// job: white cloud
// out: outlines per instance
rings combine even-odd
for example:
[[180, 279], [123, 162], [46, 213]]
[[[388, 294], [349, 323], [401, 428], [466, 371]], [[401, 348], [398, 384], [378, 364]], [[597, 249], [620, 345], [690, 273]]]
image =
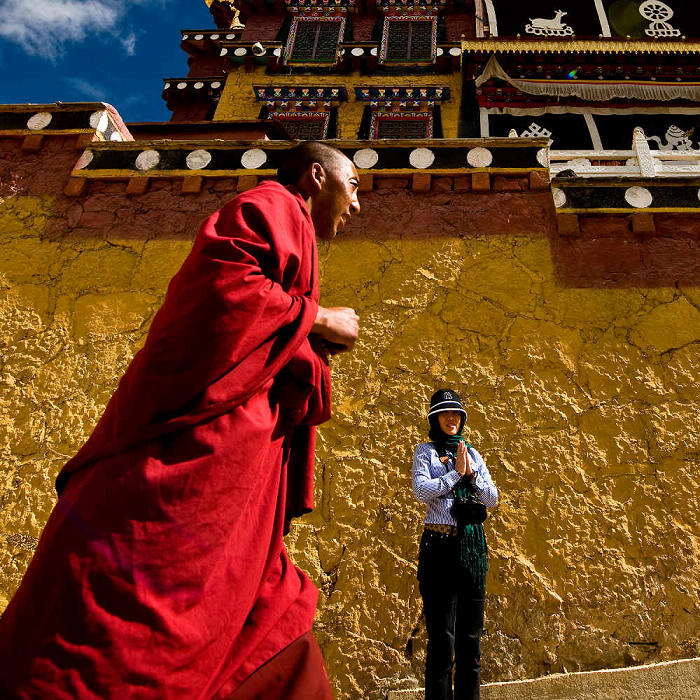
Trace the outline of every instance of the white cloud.
[[121, 38], [120, 24], [130, 4], [144, 2], [142, 0], [5, 0], [0, 5], [0, 36], [21, 45], [28, 53], [35, 54], [54, 60], [61, 54], [64, 44], [72, 42], [80, 42], [102, 33], [109, 33], [120, 40], [127, 54], [134, 55], [136, 38], [133, 32]]
[[95, 101], [107, 101], [107, 92], [102, 87], [87, 80], [77, 77], [67, 77], [63, 79], [68, 85], [78, 92], [78, 97], [83, 98], [88, 98]]

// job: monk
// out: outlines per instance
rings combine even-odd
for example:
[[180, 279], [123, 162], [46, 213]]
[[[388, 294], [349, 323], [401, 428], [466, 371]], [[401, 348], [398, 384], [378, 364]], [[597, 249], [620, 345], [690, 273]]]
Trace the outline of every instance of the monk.
[[153, 319], [144, 347], [134, 358], [89, 440], [57, 477], [59, 497], [25, 577], [0, 622], [0, 695], [3, 699], [98, 700], [274, 700], [278, 699], [328, 700], [332, 695], [320, 650], [311, 633], [318, 593], [305, 574], [290, 562], [282, 540], [291, 519], [312, 509], [314, 426], [330, 418], [329, 353], [351, 350], [358, 334], [358, 317], [352, 309], [319, 307], [316, 237], [331, 240], [359, 210], [357, 173], [350, 159], [327, 145], [308, 141], [292, 150], [277, 177], [234, 198], [202, 224], [190, 254], [169, 285], [164, 304]]

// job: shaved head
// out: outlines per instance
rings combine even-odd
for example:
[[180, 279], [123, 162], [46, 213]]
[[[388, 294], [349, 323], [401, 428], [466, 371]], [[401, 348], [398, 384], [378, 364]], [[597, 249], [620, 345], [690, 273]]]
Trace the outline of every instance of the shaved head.
[[326, 172], [335, 172], [344, 162], [350, 160], [341, 151], [324, 143], [313, 141], [306, 141], [294, 147], [287, 152], [284, 160], [277, 171], [277, 180], [284, 185], [297, 185], [300, 179], [313, 163], [319, 163]]

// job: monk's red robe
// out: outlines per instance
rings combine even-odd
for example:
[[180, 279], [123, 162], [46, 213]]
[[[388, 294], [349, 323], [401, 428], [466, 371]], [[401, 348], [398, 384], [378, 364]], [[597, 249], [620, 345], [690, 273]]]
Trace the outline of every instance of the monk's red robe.
[[61, 472], [57, 481], [59, 496], [24, 580], [0, 621], [0, 698], [94, 700], [219, 699], [231, 694], [247, 677], [311, 628], [318, 594], [306, 576], [289, 561], [282, 538], [290, 518], [312, 509], [314, 425], [329, 418], [330, 378], [324, 352], [313, 347], [309, 335], [318, 310], [317, 252], [312, 222], [302, 197], [274, 182], [266, 182], [232, 200], [203, 223], [188, 258], [169, 286], [164, 304], [153, 320], [144, 348], [136, 355], [90, 439]]

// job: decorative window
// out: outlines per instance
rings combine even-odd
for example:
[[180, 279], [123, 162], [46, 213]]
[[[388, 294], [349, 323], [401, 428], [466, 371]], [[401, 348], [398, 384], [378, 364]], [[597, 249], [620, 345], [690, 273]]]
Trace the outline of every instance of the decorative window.
[[421, 112], [385, 112], [387, 113], [378, 112], [373, 115], [370, 130], [372, 139], [414, 139], [431, 138], [433, 134], [433, 118], [431, 113]]
[[292, 139], [307, 140], [320, 140], [328, 137], [327, 133], [329, 120], [329, 113], [317, 112], [270, 112], [267, 119], [273, 119], [281, 123]]
[[312, 17], [294, 17], [292, 23], [285, 51], [285, 62], [290, 65], [326, 64], [331, 65], [336, 63], [339, 55], [339, 43], [344, 32], [345, 18], [334, 16], [316, 16]]
[[436, 53], [437, 23], [435, 16], [407, 16], [386, 17], [384, 23], [380, 59], [384, 63], [396, 64], [417, 63], [430, 63], [434, 61]]

